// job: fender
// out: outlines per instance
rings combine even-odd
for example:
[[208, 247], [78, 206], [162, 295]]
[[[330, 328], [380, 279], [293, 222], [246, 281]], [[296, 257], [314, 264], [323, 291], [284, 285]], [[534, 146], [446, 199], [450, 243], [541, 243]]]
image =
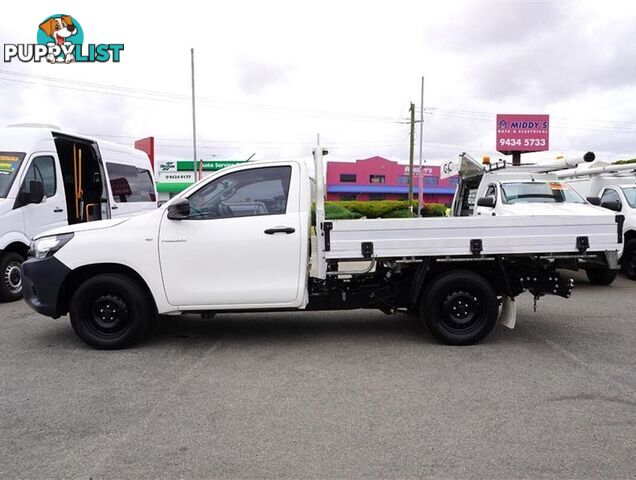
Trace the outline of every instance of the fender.
[[9, 245], [16, 242], [24, 244], [28, 248], [30, 245], [30, 240], [25, 236], [23, 232], [15, 231], [10, 231], [0, 236], [0, 250], [4, 249]]

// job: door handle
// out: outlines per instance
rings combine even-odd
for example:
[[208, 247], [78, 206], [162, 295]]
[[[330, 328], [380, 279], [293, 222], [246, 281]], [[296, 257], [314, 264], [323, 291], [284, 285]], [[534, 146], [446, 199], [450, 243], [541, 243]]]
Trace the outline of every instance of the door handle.
[[272, 235], [276, 233], [280, 233], [291, 234], [295, 232], [295, 229], [291, 227], [276, 227], [278, 228], [274, 228], [266, 229], [264, 232], [265, 234]]
[[52, 211], [55, 213], [60, 213], [64, 211], [62, 208], [57, 207]]

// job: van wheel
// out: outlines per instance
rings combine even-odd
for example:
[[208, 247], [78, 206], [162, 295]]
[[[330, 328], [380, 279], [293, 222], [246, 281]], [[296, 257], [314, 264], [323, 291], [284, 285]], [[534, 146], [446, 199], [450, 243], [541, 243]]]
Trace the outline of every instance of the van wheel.
[[586, 274], [590, 283], [596, 285], [600, 285], [604, 286], [609, 285], [616, 279], [617, 273], [615, 270], [611, 270], [607, 268], [603, 268], [599, 269], [592, 269], [586, 270]]
[[25, 259], [20, 254], [13, 252], [7, 252], [0, 257], [0, 301], [5, 302], [19, 300], [22, 296], [22, 284], [21, 265]]
[[128, 347], [142, 340], [148, 329], [154, 312], [147, 294], [138, 282], [124, 275], [118, 274], [99, 274], [87, 280], [79, 286], [73, 295], [70, 304], [70, 314], [71, 324], [76, 334], [87, 344], [98, 349], [118, 349]]
[[631, 280], [636, 280], [636, 239], [627, 242], [624, 249], [624, 252], [621, 259], [621, 265], [627, 277]]
[[420, 307], [420, 314], [427, 327], [436, 338], [444, 343], [454, 345], [468, 345], [476, 343], [485, 337], [494, 328], [498, 315], [498, 306], [496, 294], [491, 285], [481, 276], [469, 271], [455, 271], [443, 274], [435, 279], [423, 297]]

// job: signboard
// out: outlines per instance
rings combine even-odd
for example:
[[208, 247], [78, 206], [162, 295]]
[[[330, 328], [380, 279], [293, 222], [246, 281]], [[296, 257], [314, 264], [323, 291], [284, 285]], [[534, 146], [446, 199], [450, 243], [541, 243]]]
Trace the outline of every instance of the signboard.
[[456, 158], [447, 161], [440, 165], [440, 179], [445, 179], [457, 175], [459, 170], [460, 158]]
[[[207, 161], [203, 160], [203, 171], [214, 171], [222, 169], [229, 166], [243, 163], [246, 161], [223, 160], [211, 160]], [[176, 171], [190, 171], [194, 170], [194, 165], [192, 161], [178, 161], [176, 167]], [[199, 166], [198, 161], [196, 167], [198, 171]]]
[[167, 183], [194, 183], [195, 179], [195, 175], [193, 171], [185, 171], [181, 172], [173, 171], [161, 171], [161, 169], [158, 173], [158, 182]]
[[[432, 168], [430, 167], [426, 167], [422, 166], [422, 172], [424, 176], [433, 176], [434, 172]], [[420, 175], [419, 174], [419, 165], [414, 165], [413, 168], [414, 176]], [[405, 175], [409, 175], [409, 170], [410, 170], [408, 165], [404, 165], [404, 173]]]
[[498, 114], [496, 120], [497, 134], [496, 138], [497, 150], [502, 153], [507, 155], [515, 152], [522, 153], [549, 150], [549, 115], [502, 114]]

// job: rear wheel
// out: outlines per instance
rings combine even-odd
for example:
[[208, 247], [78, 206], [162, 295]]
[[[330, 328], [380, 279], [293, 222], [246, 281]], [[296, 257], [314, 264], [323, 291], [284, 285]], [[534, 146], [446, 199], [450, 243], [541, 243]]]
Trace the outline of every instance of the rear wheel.
[[607, 268], [600, 269], [592, 269], [586, 270], [586, 274], [590, 282], [595, 285], [600, 285], [604, 286], [609, 285], [616, 279], [617, 273], [615, 270], [611, 270]]
[[446, 344], [459, 345], [468, 345], [473, 344], [484, 338], [494, 328], [498, 314], [498, 306], [496, 294], [489, 282], [479, 275], [469, 271], [456, 271], [443, 274], [436, 278], [423, 297], [420, 307], [420, 314], [428, 328], [435, 337]]
[[118, 349], [127, 347], [141, 341], [145, 335], [154, 315], [154, 311], [146, 292], [138, 282], [124, 275], [116, 274], [99, 274], [87, 280], [81, 284], [72, 297], [70, 305], [70, 315], [72, 327], [78, 336], [87, 344], [97, 349]]
[[632, 280], [636, 280], [636, 239], [627, 242], [624, 249], [624, 252], [621, 259], [621, 265], [624, 272], [628, 278]]
[[8, 252], [1, 255], [0, 258], [0, 301], [5, 302], [19, 300], [22, 296], [22, 286], [21, 265], [25, 259], [20, 254], [13, 252]]

